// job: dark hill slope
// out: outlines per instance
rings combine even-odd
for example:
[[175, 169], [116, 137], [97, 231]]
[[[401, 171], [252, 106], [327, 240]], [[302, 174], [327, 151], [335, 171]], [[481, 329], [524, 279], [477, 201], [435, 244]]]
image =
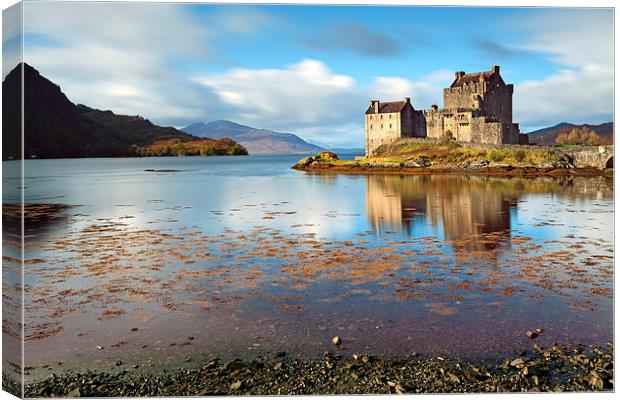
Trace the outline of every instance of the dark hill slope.
[[[195, 141], [201, 139], [171, 127], [160, 127], [141, 117], [117, 115], [110, 111], [95, 110], [87, 106], [73, 104], [56, 84], [42, 76], [35, 68], [23, 63], [24, 81], [24, 153], [26, 158], [34, 157], [43, 158], [59, 158], [103, 156], [114, 157], [133, 156], [132, 145], [147, 146], [157, 141], [176, 139], [183, 141]], [[5, 117], [3, 124], [4, 137], [3, 142], [3, 159], [20, 158], [20, 120], [21, 105], [19, 99], [21, 87], [21, 64], [9, 73], [3, 82], [3, 113]]]

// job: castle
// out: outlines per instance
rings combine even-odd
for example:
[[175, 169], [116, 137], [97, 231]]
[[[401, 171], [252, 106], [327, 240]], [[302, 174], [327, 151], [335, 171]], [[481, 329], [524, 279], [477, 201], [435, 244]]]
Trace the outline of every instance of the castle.
[[415, 110], [407, 96], [404, 101], [386, 102], [371, 100], [370, 105], [365, 114], [365, 125], [366, 139], [365, 148], [366, 156], [371, 156], [378, 147], [404, 137], [428, 138], [438, 140], [452, 139], [462, 143], [497, 144], [527, 144], [527, 135], [519, 133], [518, 124], [512, 122], [512, 103], [513, 85], [505, 83], [500, 75], [500, 66], [493, 66], [490, 71], [466, 74], [462, 71], [455, 72], [455, 78], [449, 88], [445, 88], [443, 94], [444, 108], [440, 109], [435, 105], [426, 110]]

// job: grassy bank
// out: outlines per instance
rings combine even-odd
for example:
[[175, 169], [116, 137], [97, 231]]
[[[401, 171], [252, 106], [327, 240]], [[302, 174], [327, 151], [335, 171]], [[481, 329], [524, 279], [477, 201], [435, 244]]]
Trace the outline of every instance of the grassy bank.
[[389, 145], [380, 146], [371, 157], [358, 157], [354, 160], [340, 160], [336, 154], [331, 152], [323, 152], [313, 156], [304, 158], [291, 168], [298, 170], [345, 174], [457, 174], [520, 176], [613, 176], [613, 170], [590, 167], [576, 168], [571, 161], [563, 154], [549, 149], [532, 146], [521, 146], [487, 147], [480, 145], [465, 145], [454, 142], [440, 143], [421, 142], [410, 139], [401, 139]]
[[422, 143], [403, 139], [391, 144], [380, 146], [372, 157], [367, 158], [374, 161], [400, 163], [424, 157], [434, 166], [450, 166], [485, 161], [491, 164], [498, 163], [517, 166], [550, 164], [563, 161], [559, 155], [549, 150], [526, 147], [522, 149], [495, 149], [482, 147], [461, 145], [454, 142], [439, 144]]

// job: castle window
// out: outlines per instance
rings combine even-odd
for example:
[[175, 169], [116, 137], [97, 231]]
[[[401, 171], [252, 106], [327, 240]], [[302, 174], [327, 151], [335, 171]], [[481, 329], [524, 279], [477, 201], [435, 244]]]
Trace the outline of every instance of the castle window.
[[389, 128], [391, 129], [392, 128], [392, 124], [389, 124]]
[[383, 119], [383, 115], [381, 115], [380, 118]]
[[381, 129], [383, 129], [383, 124], [381, 124]]

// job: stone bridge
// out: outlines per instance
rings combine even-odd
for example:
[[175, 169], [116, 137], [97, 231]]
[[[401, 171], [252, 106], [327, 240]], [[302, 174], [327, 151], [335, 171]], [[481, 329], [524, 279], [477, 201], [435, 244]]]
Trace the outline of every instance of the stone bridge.
[[589, 146], [552, 148], [554, 152], [558, 152], [566, 156], [575, 167], [580, 168], [598, 168], [602, 169], [607, 168], [613, 168], [614, 158], [614, 145], [606, 145], [604, 146]]

